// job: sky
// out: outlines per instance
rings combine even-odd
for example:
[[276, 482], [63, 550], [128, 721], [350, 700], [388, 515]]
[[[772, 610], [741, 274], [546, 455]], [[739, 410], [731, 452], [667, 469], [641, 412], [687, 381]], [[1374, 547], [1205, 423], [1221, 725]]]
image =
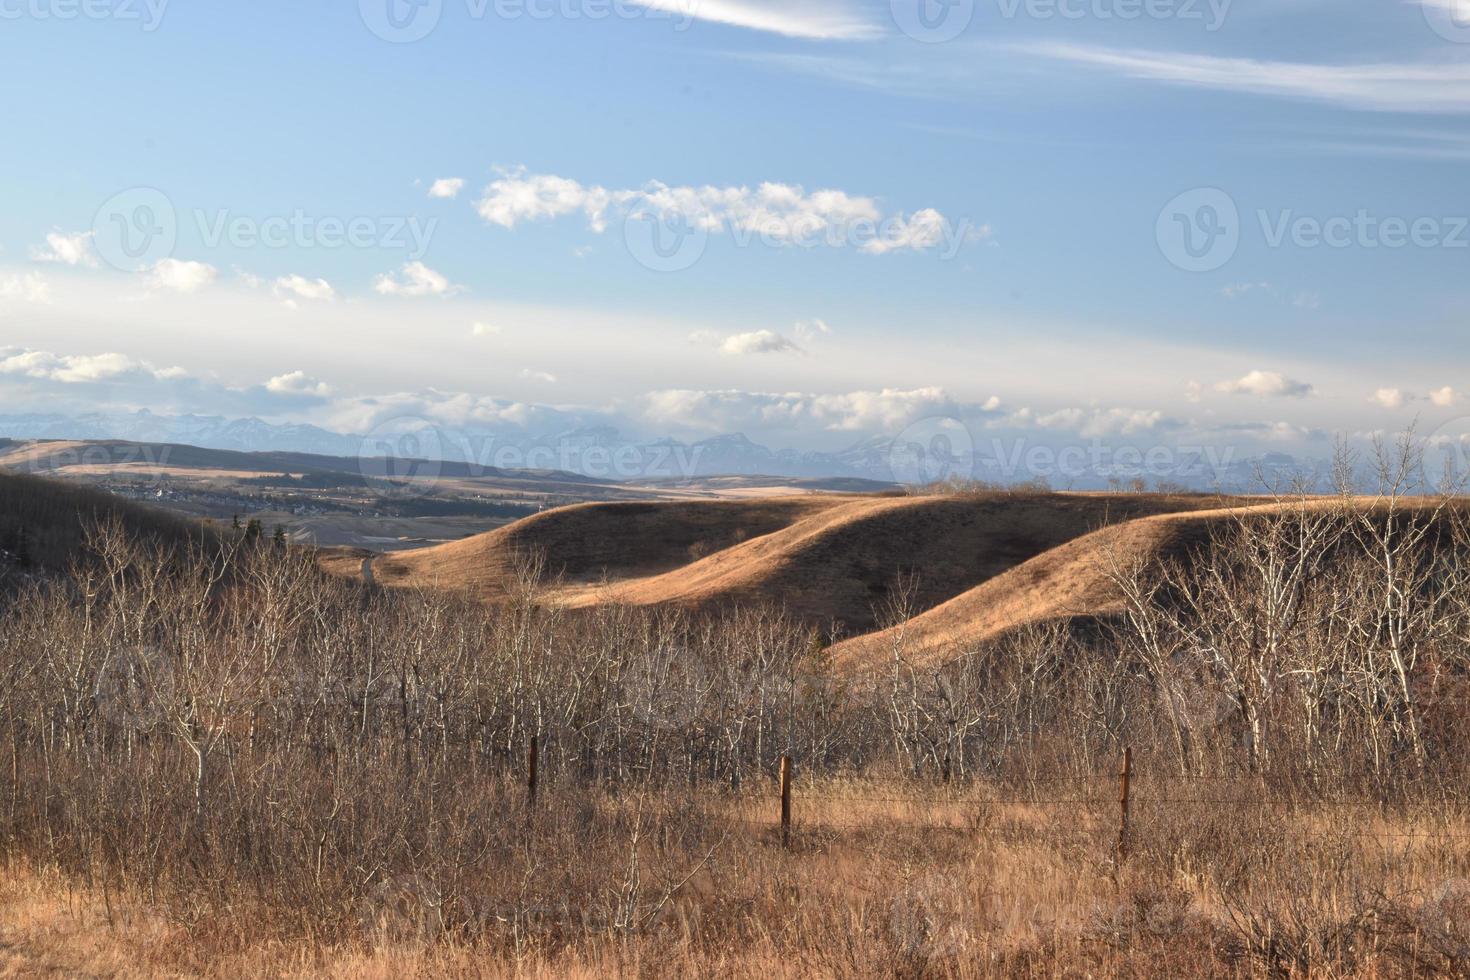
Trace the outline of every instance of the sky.
[[537, 430], [582, 420], [652, 437], [741, 432], [774, 446], [826, 449], [940, 420], [1042, 440], [1225, 443], [1242, 452], [1326, 453], [1333, 439], [1401, 430], [1470, 432], [1470, 0], [251, 0], [0, 0], [0, 412], [150, 411], [253, 416], [363, 433], [401, 416]]

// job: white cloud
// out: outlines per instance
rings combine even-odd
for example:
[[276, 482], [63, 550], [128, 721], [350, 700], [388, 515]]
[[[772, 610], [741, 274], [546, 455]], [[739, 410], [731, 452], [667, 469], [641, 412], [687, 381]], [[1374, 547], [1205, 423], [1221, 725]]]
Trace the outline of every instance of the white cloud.
[[820, 40], [866, 40], [881, 36], [884, 32], [872, 19], [860, 13], [861, 7], [847, 0], [632, 0], [636, 5], [682, 17], [702, 20], [793, 37]]
[[1370, 400], [1379, 406], [1386, 409], [1400, 409], [1415, 399], [1415, 396], [1398, 388], [1384, 387], [1377, 390]]
[[497, 336], [503, 333], [503, 327], [498, 324], [490, 324], [477, 321], [471, 326], [471, 335], [477, 337]]
[[522, 369], [519, 376], [523, 379], [543, 383], [556, 383], [558, 379], [556, 376], [548, 372], [529, 369]]
[[439, 199], [452, 199], [458, 196], [466, 184], [466, 180], [462, 178], [444, 178], [434, 181], [428, 193], [429, 197]]
[[58, 232], [47, 233], [45, 245], [33, 248], [33, 256], [37, 261], [59, 263], [72, 266], [96, 267], [98, 263], [92, 248], [93, 232], [87, 231], [70, 234]]
[[1416, 393], [1393, 387], [1383, 387], [1376, 390], [1369, 400], [1380, 407], [1387, 409], [1399, 409], [1425, 398], [1436, 407], [1451, 407], [1459, 401], [1459, 392], [1451, 386], [1445, 386], [1431, 391], [1422, 396]]
[[314, 280], [295, 274], [275, 279], [274, 288], [276, 295], [284, 297], [293, 297], [313, 301], [333, 301], [336, 297], [335, 289], [325, 280], [319, 278]]
[[45, 276], [37, 272], [0, 274], [0, 300], [19, 300], [32, 303], [47, 303], [50, 298], [50, 284]]
[[161, 289], [181, 293], [195, 293], [216, 280], [219, 271], [208, 263], [167, 258], [156, 262], [146, 274], [149, 290]]
[[329, 385], [298, 370], [271, 378], [265, 385], [266, 390], [274, 394], [293, 396], [304, 396], [321, 399], [330, 397], [334, 391]]
[[1277, 372], [1254, 370], [1238, 379], [1220, 382], [1215, 385], [1216, 390], [1228, 394], [1299, 398], [1314, 394], [1313, 385], [1286, 377]]
[[[922, 250], [936, 247], [944, 243], [948, 234], [948, 227], [945, 217], [933, 208], [920, 210], [910, 217], [900, 214], [889, 217], [886, 221], [887, 228], [882, 235], [866, 241], [859, 247], [866, 253], [879, 255], [907, 249]], [[991, 231], [988, 225], [976, 229], [964, 231], [963, 237], [965, 241], [977, 241], [990, 237]]]
[[1437, 63], [1371, 63], [1352, 65], [1330, 65], [1189, 54], [1062, 43], [1046, 42], [1018, 46], [1020, 50], [1053, 59], [1107, 71], [1125, 77], [1187, 87], [1319, 102], [1356, 110], [1422, 113], [1470, 113], [1470, 64], [1462, 60]]
[[912, 390], [889, 389], [832, 394], [750, 392], [737, 390], [665, 390], [652, 392], [644, 397], [646, 418], [658, 422], [707, 431], [731, 431], [749, 429], [796, 429], [807, 425], [835, 431], [898, 431], [921, 417], [954, 415], [960, 410], [942, 388], [924, 388]]
[[63, 355], [47, 351], [0, 348], [0, 375], [19, 376], [31, 379], [71, 384], [95, 383], [129, 378], [163, 380], [175, 380], [185, 376], [185, 372], [177, 368], [159, 370], [144, 362], [119, 353], [107, 353], [96, 355]]
[[396, 278], [391, 274], [380, 275], [374, 285], [375, 291], [382, 295], [389, 296], [420, 297], [425, 296], [445, 296], [459, 291], [460, 287], [453, 285], [446, 277], [419, 261], [413, 261], [403, 265], [400, 277]]
[[486, 222], [512, 229], [520, 222], [556, 219], [581, 211], [585, 212], [594, 229], [600, 232], [606, 228], [605, 214], [609, 207], [617, 203], [627, 203], [637, 192], [615, 192], [621, 197], [615, 201], [614, 193], [597, 187], [585, 188], [574, 180], [553, 175], [529, 175], [519, 171], [512, 171], [491, 182], [476, 205], [477, 211]]
[[965, 222], [956, 228], [937, 210], [924, 209], [910, 216], [902, 212], [885, 213], [876, 200], [830, 189], [808, 192], [801, 186], [767, 182], [752, 188], [744, 186], [671, 186], [655, 181], [636, 189], [614, 189], [585, 185], [569, 178], [510, 170], [488, 185], [475, 207], [484, 221], [510, 230], [522, 222], [547, 221], [581, 213], [594, 233], [604, 232], [612, 219], [646, 215], [681, 218], [694, 228], [713, 234], [727, 231], [743, 241], [753, 237], [772, 244], [839, 247], [850, 246], [874, 255], [906, 250], [923, 250], [985, 237], [989, 228], [973, 229]]
[[769, 330], [760, 330], [727, 336], [719, 345], [720, 353], [727, 356], [736, 356], [777, 353], [803, 353], [802, 349], [792, 340]]

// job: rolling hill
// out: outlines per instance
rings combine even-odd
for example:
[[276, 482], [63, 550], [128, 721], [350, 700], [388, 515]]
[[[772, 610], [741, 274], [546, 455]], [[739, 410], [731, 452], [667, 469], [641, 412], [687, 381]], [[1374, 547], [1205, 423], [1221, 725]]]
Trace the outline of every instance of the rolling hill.
[[985, 582], [894, 627], [849, 639], [831, 648], [835, 662], [855, 666], [890, 656], [894, 642], [902, 641], [905, 656], [913, 663], [940, 662], [957, 649], [990, 639], [1027, 624], [1055, 620], [1095, 620], [1121, 611], [1122, 600], [1110, 577], [1110, 569], [1182, 553], [1207, 541], [1212, 531], [1234, 515], [1235, 509], [1218, 509], [1138, 518], [1085, 534], [1038, 555]]
[[380, 584], [464, 589], [489, 600], [503, 597], [519, 560], [538, 551], [546, 556], [548, 573], [571, 584], [585, 584], [607, 576], [619, 579], [662, 573], [697, 560], [699, 556], [784, 528], [793, 522], [837, 505], [843, 498], [809, 495], [729, 501], [682, 501], [651, 503], [598, 503], [575, 505], [545, 512], [485, 534], [431, 548], [396, 553], [374, 561], [374, 576]]
[[[1114, 571], [1184, 556], [1208, 545], [1214, 535], [1244, 516], [1267, 516], [1302, 507], [1302, 502], [1250, 503], [1156, 515], [1125, 521], [1078, 537], [1029, 560], [894, 627], [845, 640], [830, 649], [835, 662], [847, 669], [857, 668], [890, 657], [895, 643], [900, 641], [907, 661], [917, 664], [942, 663], [960, 651], [1029, 624], [1064, 620], [1083, 629], [1123, 612], [1123, 597], [1113, 579]], [[1354, 505], [1362, 512], [1384, 513], [1382, 501], [1363, 497]], [[1439, 503], [1409, 500], [1399, 505], [1426, 514], [1437, 509]], [[1322, 499], [1304, 506], [1326, 509], [1341, 506], [1338, 499]]]
[[[614, 602], [643, 606], [670, 604], [703, 609], [754, 599], [779, 602], [804, 619], [851, 633], [868, 631], [876, 626], [876, 610], [901, 574], [917, 576], [915, 605], [926, 611], [1110, 523], [1218, 506], [1211, 498], [1179, 495], [994, 494], [969, 496], [836, 497], [816, 495], [716, 502], [582, 505], [548, 512], [496, 531], [454, 543], [373, 559], [372, 576], [378, 584], [464, 589], [491, 602], [505, 596], [517, 555], [542, 550], [550, 573], [561, 576], [554, 598], [574, 607]], [[334, 570], [356, 575], [359, 558], [336, 559]]]

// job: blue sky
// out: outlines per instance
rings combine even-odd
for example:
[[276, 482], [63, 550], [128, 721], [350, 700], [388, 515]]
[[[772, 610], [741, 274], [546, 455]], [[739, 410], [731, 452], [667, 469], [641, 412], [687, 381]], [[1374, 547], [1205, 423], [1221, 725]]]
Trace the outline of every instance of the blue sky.
[[[359, 432], [398, 412], [526, 427], [592, 419], [655, 435], [742, 430], [773, 444], [830, 448], [936, 416], [1047, 439], [1234, 440], [1249, 450], [1321, 451], [1329, 436], [1397, 429], [1417, 416], [1429, 431], [1469, 411], [1470, 2], [1286, 0], [656, 0], [650, 5], [604, 0], [344, 0], [213, 5], [176, 0], [0, 0], [0, 164], [0, 408], [32, 412], [117, 408], [261, 414]], [[654, 222], [684, 233], [684, 250], [661, 258], [646, 246]], [[168, 230], [136, 256], [118, 250], [127, 225]], [[356, 242], [334, 243], [333, 228], [355, 224]]]

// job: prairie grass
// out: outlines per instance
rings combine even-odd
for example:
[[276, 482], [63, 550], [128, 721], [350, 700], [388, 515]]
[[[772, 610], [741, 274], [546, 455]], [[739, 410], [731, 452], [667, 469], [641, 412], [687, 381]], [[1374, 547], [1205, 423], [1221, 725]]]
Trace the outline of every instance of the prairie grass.
[[[353, 927], [329, 938], [286, 928], [247, 899], [191, 916], [128, 888], [116, 890], [19, 859], [8, 864], [0, 888], [0, 976], [516, 976], [943, 977], [1091, 975], [1384, 976], [1463, 974], [1470, 966], [1470, 818], [1461, 807], [1438, 804], [1356, 807], [1253, 799], [1250, 806], [1150, 804], [1140, 791], [1125, 863], [1116, 865], [1117, 802], [1064, 805], [985, 785], [894, 800], [894, 783], [849, 779], [798, 787], [791, 847], [781, 848], [775, 799], [709, 794], [691, 809], [687, 794], [598, 801], [607, 812], [658, 814], [646, 837], [618, 840], [567, 836], [570, 812], [588, 806], [583, 794], [552, 793], [522, 832], [542, 874], [564, 885], [555, 896], [486, 875], [483, 894], [448, 895], [430, 875], [397, 880], [355, 911]], [[650, 914], [630, 929], [616, 921], [634, 883], [633, 852], [646, 893], [633, 902]], [[668, 846], [694, 819], [710, 830], [711, 847]], [[1178, 780], [1149, 790], [1173, 800], [1198, 788]]]

